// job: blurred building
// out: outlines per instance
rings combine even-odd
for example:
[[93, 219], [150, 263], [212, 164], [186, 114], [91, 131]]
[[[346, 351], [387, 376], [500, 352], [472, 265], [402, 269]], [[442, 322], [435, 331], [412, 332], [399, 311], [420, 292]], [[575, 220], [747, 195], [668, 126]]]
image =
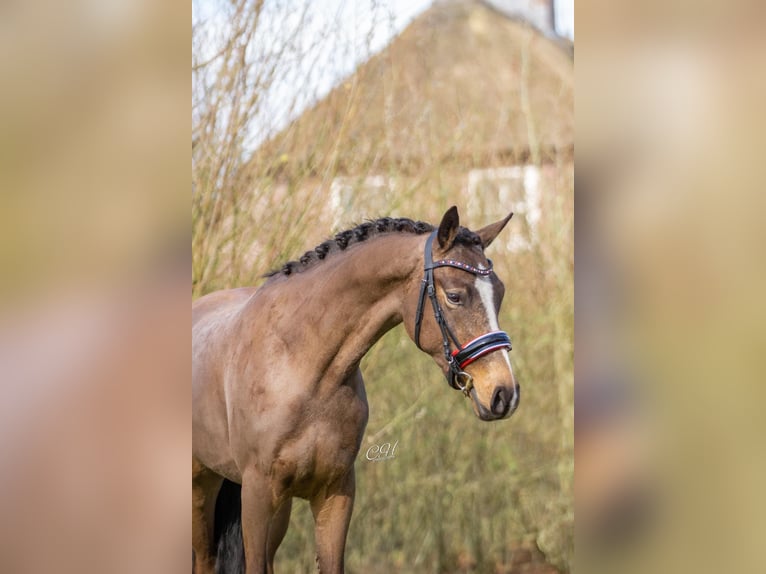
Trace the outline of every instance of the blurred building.
[[547, 35], [556, 35], [555, 4], [555, 0], [485, 0], [489, 6], [493, 7], [509, 17], [515, 17], [524, 20], [539, 30]]
[[[285, 182], [301, 179], [303, 184], [328, 195], [326, 207], [333, 213], [328, 222], [333, 227], [366, 218], [394, 214], [418, 216], [402, 204], [419, 190], [427, 189], [463, 205], [469, 220], [478, 222], [500, 217], [512, 209], [523, 224], [524, 236], [515, 236], [510, 247], [517, 248], [531, 243], [541, 216], [541, 195], [562, 166], [573, 162], [573, 63], [569, 41], [551, 38], [552, 2], [506, 2], [502, 8], [480, 1], [438, 2], [412, 22], [397, 38], [254, 154], [258, 173], [270, 172]], [[520, 16], [527, 13], [532, 25]]]

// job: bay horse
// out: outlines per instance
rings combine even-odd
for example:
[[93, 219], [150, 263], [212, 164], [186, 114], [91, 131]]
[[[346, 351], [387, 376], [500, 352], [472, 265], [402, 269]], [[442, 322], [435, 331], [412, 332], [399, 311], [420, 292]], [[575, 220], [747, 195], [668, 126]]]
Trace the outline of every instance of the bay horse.
[[[342, 573], [344, 569], [344, 548], [355, 495], [354, 466], [368, 418], [368, 405], [359, 362], [381, 335], [401, 323], [420, 350], [432, 356], [451, 386], [470, 398], [473, 411], [483, 422], [508, 418], [518, 407], [520, 394], [509, 360], [510, 338], [498, 328], [497, 315], [505, 290], [484, 252], [514, 214], [474, 232], [460, 226], [457, 207], [447, 210], [438, 227], [408, 219], [382, 218], [345, 231], [273, 273], [261, 287], [223, 290], [200, 297], [192, 305], [192, 537], [194, 573], [246, 570], [248, 574], [272, 573], [274, 556], [287, 530], [293, 496], [309, 500], [315, 523], [316, 557], [320, 572]], [[242, 528], [217, 533], [226, 522]]]

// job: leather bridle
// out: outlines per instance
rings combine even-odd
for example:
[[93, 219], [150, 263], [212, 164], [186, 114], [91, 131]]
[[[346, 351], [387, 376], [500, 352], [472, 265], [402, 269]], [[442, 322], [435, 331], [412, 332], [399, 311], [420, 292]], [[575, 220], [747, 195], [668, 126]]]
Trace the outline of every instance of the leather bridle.
[[[426, 293], [431, 300], [435, 319], [441, 331], [444, 355], [449, 367], [447, 377], [449, 385], [468, 396], [473, 386], [473, 378], [462, 369], [486, 354], [502, 349], [511, 350], [511, 340], [505, 331], [493, 331], [477, 337], [465, 345], [461, 346], [446, 320], [436, 295], [433, 270], [438, 267], [453, 267], [480, 276], [489, 276], [492, 272], [492, 263], [489, 259], [489, 267], [484, 270], [465, 263], [449, 259], [433, 261], [432, 245], [438, 231], [434, 231], [427, 239], [424, 252], [424, 277], [421, 283], [418, 305], [415, 318], [414, 342], [422, 350], [419, 339]], [[453, 351], [450, 339], [457, 347]]]

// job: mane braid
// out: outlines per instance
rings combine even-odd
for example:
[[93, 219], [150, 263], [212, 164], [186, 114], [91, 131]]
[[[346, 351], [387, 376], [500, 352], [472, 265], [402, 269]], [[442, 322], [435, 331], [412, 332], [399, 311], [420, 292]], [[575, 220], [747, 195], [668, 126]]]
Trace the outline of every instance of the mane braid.
[[[431, 232], [436, 228], [430, 224], [405, 218], [397, 218], [386, 217], [373, 220], [368, 220], [351, 229], [337, 233], [334, 238], [325, 241], [313, 249], [306, 252], [296, 261], [288, 261], [279, 269], [273, 270], [263, 276], [270, 278], [276, 276], [288, 276], [294, 273], [299, 273], [313, 267], [333, 253], [345, 250], [349, 246], [386, 233], [410, 233], [419, 235]], [[461, 227], [458, 232], [455, 242], [466, 245], [480, 245], [481, 241], [477, 234], [465, 228]]]
[[405, 218], [397, 218], [386, 217], [374, 220], [368, 220], [351, 229], [337, 233], [334, 238], [325, 241], [312, 250], [308, 251], [296, 261], [290, 261], [286, 263], [279, 269], [273, 270], [264, 276], [269, 277], [281, 275], [289, 276], [294, 273], [299, 273], [316, 265], [333, 253], [339, 252], [356, 243], [360, 243], [375, 236], [394, 232], [420, 234], [428, 233], [434, 229], [430, 224]]

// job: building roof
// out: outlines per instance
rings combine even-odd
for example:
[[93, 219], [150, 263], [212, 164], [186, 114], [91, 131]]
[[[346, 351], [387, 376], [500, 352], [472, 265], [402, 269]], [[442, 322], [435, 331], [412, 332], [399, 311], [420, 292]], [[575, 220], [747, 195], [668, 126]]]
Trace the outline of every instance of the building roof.
[[430, 165], [458, 164], [467, 168], [487, 165], [551, 161], [563, 154], [572, 157], [574, 124], [573, 61], [571, 50], [520, 20], [510, 18], [479, 1], [437, 2], [410, 25], [383, 50], [366, 62], [325, 97], [261, 147], [252, 157], [261, 169], [282, 172], [354, 174], [394, 170], [403, 174], [417, 172]]

